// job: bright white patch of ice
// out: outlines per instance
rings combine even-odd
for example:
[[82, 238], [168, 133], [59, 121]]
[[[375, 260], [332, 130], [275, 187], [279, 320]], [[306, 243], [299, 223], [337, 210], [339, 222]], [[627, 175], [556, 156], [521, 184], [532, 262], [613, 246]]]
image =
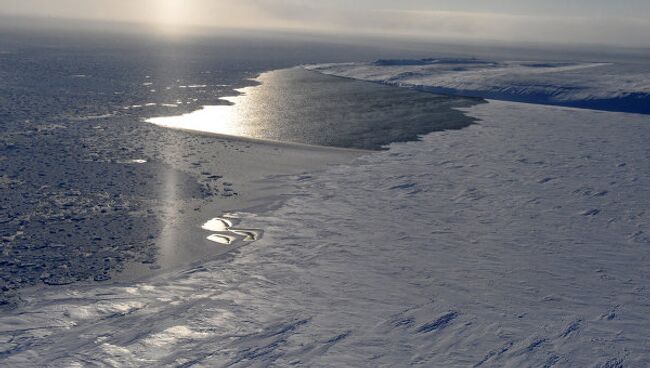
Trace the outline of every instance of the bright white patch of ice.
[[232, 215], [227, 214], [222, 217], [218, 217], [210, 220], [202, 225], [202, 229], [209, 231], [217, 232], [207, 237], [208, 240], [222, 244], [230, 245], [239, 240], [246, 242], [251, 242], [259, 240], [264, 232], [256, 229], [246, 229], [233, 227], [233, 220], [238, 218]]
[[224, 234], [213, 234], [209, 236], [208, 235], [207, 239], [213, 242], [219, 243], [220, 244], [229, 245], [233, 243], [236, 239], [236, 237]]
[[109, 113], [107, 114], [95, 115], [91, 115], [76, 117], [75, 117], [70, 120], [76, 121], [80, 121], [99, 120], [109, 118], [114, 116], [114, 114], [113, 113]]
[[218, 217], [207, 221], [204, 225], [203, 223], [202, 227], [204, 230], [213, 231], [224, 231], [228, 230], [228, 228], [232, 226], [232, 222], [224, 218], [220, 218]]
[[[481, 122], [463, 130], [431, 133], [418, 142], [392, 145], [390, 151], [378, 152], [308, 178], [276, 178], [300, 193], [276, 210], [255, 216], [239, 214], [242, 225], [266, 229], [265, 237], [251, 246], [242, 247], [230, 257], [133, 285], [93, 285], [46, 289], [37, 295], [26, 295], [21, 309], [0, 315], [2, 366], [71, 366], [77, 363], [112, 366], [162, 366], [185, 365], [255, 367], [269, 366], [360, 367], [395, 366], [486, 367], [555, 366], [587, 367], [650, 366], [647, 342], [650, 338], [650, 236], [648, 202], [650, 195], [650, 119], [645, 116], [497, 102], [468, 109]], [[65, 312], [82, 307], [84, 312], [77, 317]]]
[[178, 87], [182, 89], [191, 88], [191, 89], [198, 88], [205, 88], [208, 86], [206, 85], [181, 85]]
[[128, 159], [130, 160], [117, 161], [118, 163], [127, 164], [142, 164], [147, 163], [147, 160], [145, 159]]

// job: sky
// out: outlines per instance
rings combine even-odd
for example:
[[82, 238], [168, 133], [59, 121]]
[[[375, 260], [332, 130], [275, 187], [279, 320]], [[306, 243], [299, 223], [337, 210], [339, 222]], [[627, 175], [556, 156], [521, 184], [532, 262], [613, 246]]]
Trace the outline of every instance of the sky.
[[650, 1], [646, 0], [402, 0], [324, 0], [316, 1], [294, 0], [0, 0], [0, 15], [16, 15], [139, 23], [163, 32], [182, 32], [193, 27], [248, 29], [268, 29], [346, 34], [355, 33], [366, 35], [390, 35], [420, 38], [459, 40], [491, 40], [513, 42], [581, 43], [650, 47]]

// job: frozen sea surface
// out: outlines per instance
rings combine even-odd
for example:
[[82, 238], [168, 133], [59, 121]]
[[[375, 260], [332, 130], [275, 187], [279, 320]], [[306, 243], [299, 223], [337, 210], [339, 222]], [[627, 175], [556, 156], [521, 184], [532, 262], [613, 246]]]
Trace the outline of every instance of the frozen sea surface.
[[311, 65], [308, 69], [332, 75], [393, 85], [406, 86], [431, 92], [512, 101], [548, 104], [592, 109], [650, 114], [650, 68], [646, 62], [635, 62], [631, 59], [609, 61], [557, 61], [507, 61], [492, 59], [454, 58], [430, 58], [432, 59], [379, 60], [372, 62], [360, 62]]
[[650, 121], [647, 116], [550, 107], [504, 102], [492, 102], [467, 109], [480, 122], [463, 130], [431, 133], [419, 142], [393, 144], [388, 151], [369, 154], [348, 165], [335, 167], [322, 174], [275, 178], [297, 193], [281, 207], [264, 214], [232, 214], [243, 228], [264, 230], [264, 237], [238, 249], [225, 258], [135, 284], [115, 285], [73, 285], [26, 296], [22, 307], [0, 316], [0, 364], [15, 367], [50, 366], [221, 366], [244, 367], [292, 366], [331, 367], [349, 366], [494, 367], [649, 367], [650, 322], [649, 255]]

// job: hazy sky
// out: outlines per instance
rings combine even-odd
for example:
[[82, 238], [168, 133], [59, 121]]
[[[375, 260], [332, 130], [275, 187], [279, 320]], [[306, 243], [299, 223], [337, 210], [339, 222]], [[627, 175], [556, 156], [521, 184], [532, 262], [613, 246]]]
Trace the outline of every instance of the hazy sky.
[[258, 29], [291, 29], [332, 32], [406, 35], [439, 39], [489, 39], [507, 41], [581, 42], [650, 47], [650, 0], [325, 0], [315, 1], [293, 0], [0, 0], [0, 14], [10, 15], [14, 14], [60, 18], [76, 18], [134, 22], [150, 24], [161, 31], [176, 32], [193, 26]]

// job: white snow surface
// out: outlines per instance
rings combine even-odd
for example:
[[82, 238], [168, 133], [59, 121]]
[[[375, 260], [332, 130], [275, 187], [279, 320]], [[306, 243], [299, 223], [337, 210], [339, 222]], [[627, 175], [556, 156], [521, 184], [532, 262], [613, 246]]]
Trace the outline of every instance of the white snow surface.
[[647, 64], [592, 62], [501, 61], [470, 59], [443, 59], [406, 60], [381, 60], [373, 62], [344, 63], [309, 65], [307, 69], [330, 75], [407, 87], [428, 88], [438, 92], [459, 94], [461, 95], [473, 92], [480, 97], [505, 96], [524, 99], [529, 102], [536, 102], [541, 98], [550, 102], [573, 101], [622, 98], [634, 94], [650, 94], [650, 71]]
[[431, 133], [418, 142], [393, 144], [388, 151], [370, 154], [319, 174], [277, 178], [297, 193], [281, 207], [264, 214], [239, 214], [242, 226], [264, 230], [264, 237], [220, 259], [132, 285], [80, 285], [47, 289], [26, 298], [23, 307], [0, 316], [0, 365], [13, 367], [150, 366], [241, 367], [298, 366], [321, 367], [650, 367], [650, 267], [650, 144], [650, 119], [646, 116], [491, 101], [467, 110], [481, 121], [463, 130]]

